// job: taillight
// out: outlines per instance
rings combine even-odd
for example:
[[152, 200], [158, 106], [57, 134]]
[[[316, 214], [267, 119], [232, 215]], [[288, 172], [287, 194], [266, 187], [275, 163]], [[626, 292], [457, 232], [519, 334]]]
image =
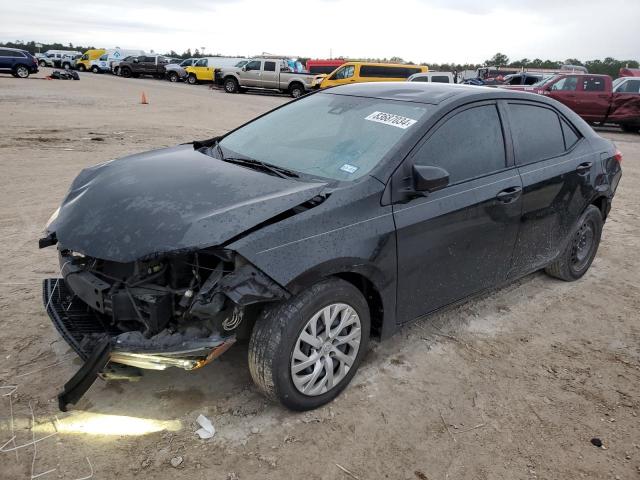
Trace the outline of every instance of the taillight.
[[621, 151], [617, 149], [613, 157], [615, 161], [616, 160], [620, 165], [622, 163], [623, 155]]

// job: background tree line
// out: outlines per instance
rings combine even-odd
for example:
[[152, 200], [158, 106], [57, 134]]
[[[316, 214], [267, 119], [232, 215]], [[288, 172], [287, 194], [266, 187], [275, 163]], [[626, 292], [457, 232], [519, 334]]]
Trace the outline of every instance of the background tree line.
[[[481, 64], [468, 63], [464, 64], [456, 63], [444, 63], [440, 64], [429, 62], [420, 62], [420, 64], [429, 66], [432, 71], [454, 71], [473, 70], [486, 66], [493, 66], [517, 68], [539, 68], [558, 69], [563, 65], [574, 65], [585, 66], [591, 74], [607, 74], [616, 79], [620, 68], [639, 68], [639, 62], [635, 60], [618, 60], [611, 57], [584, 61], [574, 58], [570, 58], [565, 60], [533, 59], [524, 58], [519, 60], [511, 60], [504, 54], [499, 52]], [[60, 50], [71, 49], [83, 52], [97, 47], [57, 43], [41, 43], [42, 47], [38, 48], [35, 41], [26, 42], [17, 40], [13, 42], [0, 42], [0, 46], [24, 49], [33, 54], [50, 50]], [[195, 58], [206, 56], [221, 56], [223, 55], [202, 52], [197, 48], [193, 51], [189, 48], [180, 54], [173, 50], [164, 54], [168, 57], [178, 59]], [[349, 61], [363, 61], [387, 63], [398, 63], [415, 64], [398, 57], [389, 58], [350, 58]], [[304, 64], [308, 58], [300, 56], [299, 60]], [[236, 55], [240, 58], [244, 55]]]

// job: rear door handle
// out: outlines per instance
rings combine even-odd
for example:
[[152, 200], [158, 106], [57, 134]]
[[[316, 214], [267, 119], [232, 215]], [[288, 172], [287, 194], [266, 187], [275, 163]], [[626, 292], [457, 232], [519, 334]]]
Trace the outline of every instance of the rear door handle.
[[583, 163], [582, 163], [576, 168], [576, 172], [581, 173], [585, 173], [589, 171], [592, 167], [593, 163], [591, 162], [585, 162]]
[[522, 188], [519, 186], [514, 186], [501, 191], [495, 197], [500, 201], [504, 203], [510, 203], [514, 201], [519, 198], [522, 192]]

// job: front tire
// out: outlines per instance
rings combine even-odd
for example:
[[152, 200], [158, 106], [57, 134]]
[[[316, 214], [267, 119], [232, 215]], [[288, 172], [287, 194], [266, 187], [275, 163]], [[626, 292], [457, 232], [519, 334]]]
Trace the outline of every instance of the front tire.
[[238, 93], [239, 91], [239, 86], [238, 82], [235, 78], [231, 77], [224, 80], [224, 90], [228, 93]]
[[38, 63], [40, 67], [46, 67], [46, 62], [44, 60], [40, 60]]
[[597, 252], [601, 237], [603, 225], [603, 219], [600, 211], [595, 205], [589, 205], [583, 213], [574, 227], [571, 234], [570, 240], [562, 253], [554, 262], [545, 268], [545, 272], [551, 276], [566, 281], [573, 281], [577, 280], [583, 276], [589, 268]]
[[78, 66], [78, 70], [82, 72], [85, 72], [86, 70], [86, 66], [83, 64], [81, 64]]
[[267, 397], [279, 401], [289, 409], [301, 411], [314, 409], [331, 401], [348, 385], [367, 351], [370, 328], [370, 313], [366, 301], [358, 289], [348, 282], [335, 278], [323, 281], [293, 297], [265, 310], [254, 326], [249, 345], [249, 367], [254, 382]]
[[127, 78], [131, 77], [132, 73], [130, 68], [126, 67], [122, 67], [120, 71], [121, 71], [121, 76]]
[[187, 78], [187, 83], [191, 85], [196, 85], [198, 82], [196, 75], [192, 73], [190, 73]]
[[91, 72], [95, 73], [93, 74], [98, 74], [99, 72], [99, 68], [97, 66], [94, 66], [91, 68]]
[[172, 71], [168, 73], [167, 78], [170, 82], [175, 83], [179, 80], [179, 77], [177, 73]]

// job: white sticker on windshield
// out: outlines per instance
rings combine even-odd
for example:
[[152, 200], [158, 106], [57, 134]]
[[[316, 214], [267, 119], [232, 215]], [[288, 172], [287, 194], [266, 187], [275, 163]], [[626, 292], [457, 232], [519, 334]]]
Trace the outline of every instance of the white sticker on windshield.
[[380, 123], [404, 129], [406, 129], [416, 123], [416, 120], [406, 117], [394, 114], [377, 111], [364, 118], [367, 120]]
[[345, 164], [340, 167], [340, 170], [344, 171], [350, 174], [352, 174], [358, 170], [358, 167], [353, 165], [347, 164]]

